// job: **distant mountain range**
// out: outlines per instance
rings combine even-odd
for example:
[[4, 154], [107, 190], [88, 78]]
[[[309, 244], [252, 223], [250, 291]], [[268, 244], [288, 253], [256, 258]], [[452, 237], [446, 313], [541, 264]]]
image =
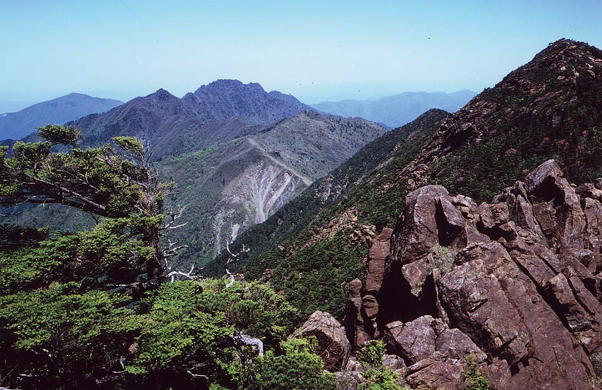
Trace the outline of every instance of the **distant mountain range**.
[[312, 108], [302, 103], [295, 98], [276, 91], [267, 93], [259, 84], [254, 83], [244, 84], [237, 80], [219, 80], [207, 85], [202, 86], [193, 93], [189, 93], [180, 99], [163, 89], [144, 97], [138, 97], [102, 115], [91, 115], [70, 123], [84, 132], [84, 144], [97, 146], [107, 142], [114, 136], [123, 135], [135, 136], [144, 141], [146, 146], [152, 153], [153, 159], [157, 160], [164, 156], [204, 149], [217, 142], [225, 142], [240, 136], [251, 135], [281, 120]]
[[[112, 137], [122, 135], [135, 136], [144, 141], [163, 181], [174, 181], [178, 191], [170, 202], [187, 207], [181, 219], [188, 224], [175, 232], [180, 242], [189, 246], [179, 258], [205, 263], [221, 252], [226, 244], [249, 227], [265, 220], [286, 203], [298, 195], [313, 182], [341, 164], [365, 145], [387, 132], [382, 126], [360, 118], [350, 119], [319, 113], [292, 96], [273, 91], [268, 93], [257, 83], [244, 84], [236, 80], [219, 80], [202, 87], [180, 99], [162, 89], [148, 96], [136, 98], [105, 113], [90, 115], [68, 123], [83, 132], [83, 146], [98, 146], [111, 142]], [[69, 217], [56, 207], [48, 206], [14, 214], [13, 222], [29, 225], [53, 225], [63, 230], [66, 226], [80, 228], [86, 225], [84, 216], [72, 212]], [[28, 141], [38, 140], [37, 135], [30, 135]]]
[[10, 139], [17, 140], [36, 132], [36, 127], [48, 124], [62, 124], [82, 117], [86, 115], [105, 112], [123, 103], [117, 100], [92, 97], [84, 94], [72, 93], [65, 96], [33, 105], [15, 113], [0, 114], [0, 140]]
[[407, 92], [372, 100], [345, 100], [333, 102], [324, 102], [312, 105], [315, 109], [327, 113], [347, 117], [359, 117], [395, 128], [409, 123], [430, 109], [441, 109], [450, 112], [455, 112], [469, 102], [477, 94], [468, 90], [449, 93], [439, 92], [435, 93], [419, 92]]

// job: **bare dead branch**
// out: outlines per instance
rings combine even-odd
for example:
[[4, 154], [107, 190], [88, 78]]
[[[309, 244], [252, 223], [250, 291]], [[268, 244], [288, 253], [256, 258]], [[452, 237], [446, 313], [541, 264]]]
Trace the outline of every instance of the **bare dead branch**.
[[253, 346], [257, 348], [258, 352], [258, 356], [264, 356], [264, 347], [263, 343], [260, 339], [256, 338], [246, 335], [240, 332], [232, 336], [236, 344], [240, 345], [244, 345]]
[[171, 282], [175, 282], [175, 276], [178, 275], [192, 280], [196, 280], [201, 278], [200, 276], [196, 274], [192, 274], [194, 270], [195, 266], [194, 263], [191, 267], [190, 272], [186, 273], [179, 271], [172, 271], [165, 275], [166, 278], [171, 278]]

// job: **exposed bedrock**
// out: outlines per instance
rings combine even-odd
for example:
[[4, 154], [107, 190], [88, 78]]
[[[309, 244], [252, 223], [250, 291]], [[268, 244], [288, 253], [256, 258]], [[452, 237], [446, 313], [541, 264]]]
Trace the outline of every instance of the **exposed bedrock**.
[[408, 195], [404, 214], [394, 232], [385, 230], [372, 242], [367, 260], [367, 273], [363, 282], [358, 279], [351, 282], [345, 324], [353, 349], [372, 339], [383, 339], [392, 353], [402, 358], [407, 366], [406, 380], [410, 386], [423, 389], [461, 389], [465, 385], [466, 357], [471, 355], [495, 389], [590, 389], [590, 377], [595, 376], [590, 359], [602, 352], [601, 326], [602, 322], [602, 231], [602, 180], [577, 187], [566, 181], [557, 163], [550, 159], [531, 172], [524, 181], [506, 189], [489, 203], [478, 204], [462, 195], [452, 196], [442, 186], [428, 186], [417, 189]]

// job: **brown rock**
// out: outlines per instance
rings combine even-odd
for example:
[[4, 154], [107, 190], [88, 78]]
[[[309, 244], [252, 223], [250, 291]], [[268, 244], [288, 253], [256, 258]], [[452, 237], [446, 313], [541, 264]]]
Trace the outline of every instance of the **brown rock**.
[[359, 279], [355, 279], [350, 282], [349, 283], [349, 298], [360, 298], [361, 296], [362, 283]]
[[528, 175], [526, 179], [526, 187], [535, 204], [540, 203], [544, 204], [535, 208], [538, 219], [540, 214], [546, 225], [547, 235], [558, 239], [562, 247], [569, 248], [583, 248], [583, 232], [586, 226], [584, 214], [580, 206], [579, 199], [574, 189], [563, 176], [561, 169], [554, 160], [548, 160], [541, 165]]
[[362, 310], [363, 302], [357, 291], [357, 296], [353, 296], [356, 294], [350, 291], [350, 297], [347, 302], [345, 316], [345, 322], [346, 334], [354, 349], [362, 346], [368, 341], [372, 340], [372, 338], [366, 329], [369, 324], [365, 324], [364, 316]]
[[[580, 386], [587, 382], [587, 373], [590, 367], [589, 363], [582, 348], [574, 342], [569, 332], [558, 319], [557, 315], [539, 295], [534, 284], [517, 266], [501, 245], [491, 242], [466, 248], [462, 254], [468, 261], [453, 270], [441, 280], [441, 297], [444, 306], [463, 332], [484, 343], [488, 350], [507, 361], [515, 373], [512, 377], [512, 389], [529, 389], [538, 388], [571, 389], [578, 382]], [[562, 360], [573, 369], [572, 380], [568, 380], [563, 370], [558, 370], [558, 353], [562, 354]]]
[[368, 294], [375, 294], [377, 295], [381, 288], [383, 280], [386, 259], [390, 253], [390, 240], [393, 232], [392, 229], [385, 228], [375, 239], [371, 241], [368, 253], [367, 269], [364, 290]]
[[[440, 196], [437, 200], [437, 213], [436, 217], [439, 217], [437, 227], [439, 239], [439, 244], [447, 246], [454, 245], [465, 245], [466, 241], [462, 234], [466, 225], [466, 222], [461, 212], [452, 204], [452, 199], [448, 196]], [[454, 243], [454, 240], [463, 240], [462, 244], [458, 243]]]
[[379, 307], [379, 306], [378, 302], [374, 296], [370, 295], [367, 295], [362, 298], [362, 306], [363, 312], [368, 319], [375, 319], [378, 313]]
[[445, 357], [465, 361], [468, 356], [472, 355], [476, 363], [481, 363], [488, 359], [486, 355], [468, 336], [458, 329], [445, 329], [437, 338], [435, 348], [439, 352]]
[[427, 255], [432, 247], [439, 244], [437, 224], [435, 216], [437, 208], [437, 198], [449, 196], [447, 190], [440, 186], [425, 186], [410, 193], [407, 198], [402, 231], [398, 234], [392, 248], [392, 252], [394, 259], [403, 262], [401, 263], [411, 262]]
[[405, 359], [410, 364], [414, 364], [423, 359], [429, 358], [435, 351], [436, 334], [431, 324], [435, 320], [430, 316], [423, 316], [411, 322], [404, 324], [398, 321], [388, 324], [385, 331], [385, 339], [387, 343], [397, 354]]
[[465, 370], [464, 365], [461, 361], [454, 359], [443, 359], [427, 358], [413, 365], [408, 368], [408, 375], [406, 378], [407, 383], [413, 388], [427, 390], [459, 390], [463, 388], [463, 380], [462, 375]]
[[[467, 198], [449, 195], [444, 188], [437, 186], [419, 188], [408, 195], [404, 214], [392, 239], [389, 258], [383, 246], [372, 257], [385, 259], [384, 276], [377, 278], [382, 267], [377, 261], [371, 279], [379, 294], [368, 294], [366, 289], [362, 290], [362, 329], [379, 328], [374, 318], [385, 323], [383, 337], [389, 348], [408, 364], [407, 383], [415, 389], [463, 389], [466, 384], [460, 375], [466, 368], [466, 356], [472, 355], [496, 390], [525, 390], [540, 389], [561, 390], [590, 388], [589, 377], [594, 372], [588, 355], [597, 356], [602, 349], [602, 179], [595, 184], [571, 185], [564, 177], [557, 163], [549, 160], [531, 172], [524, 181], [507, 188], [489, 204], [476, 205]], [[441, 261], [441, 253], [450, 254], [451, 262]], [[447, 324], [458, 327], [450, 330]]]
[[338, 321], [328, 313], [318, 311], [313, 313], [307, 321], [303, 325], [299, 331], [299, 336], [304, 337], [315, 336], [318, 342], [318, 354], [322, 359], [324, 363], [324, 368], [328, 370], [335, 370], [343, 368], [347, 364], [351, 350], [351, 346], [346, 336], [344, 329]]
[[383, 355], [383, 365], [395, 371], [402, 370], [406, 370], [407, 368], [404, 361], [401, 357], [394, 355], [387, 354]]

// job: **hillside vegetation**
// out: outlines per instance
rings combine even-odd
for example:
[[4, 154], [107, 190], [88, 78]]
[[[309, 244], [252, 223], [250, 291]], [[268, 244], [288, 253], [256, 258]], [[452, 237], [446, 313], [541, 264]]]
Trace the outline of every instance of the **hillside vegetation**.
[[[600, 131], [602, 95], [602, 51], [586, 44], [562, 39], [536, 55], [533, 61], [511, 73], [498, 84], [475, 97], [467, 106], [446, 118], [426, 123], [423, 117], [406, 126], [426, 128], [422, 144], [413, 142], [411, 146], [402, 141], [397, 149], [401, 155], [390, 154], [386, 164], [372, 172], [372, 177], [328, 207], [312, 206], [311, 197], [317, 205], [320, 192], [318, 183], [299, 198], [261, 225], [248, 232], [249, 236], [241, 235], [232, 247], [258, 245], [258, 251], [247, 254], [247, 259], [237, 261], [239, 267], [248, 277], [259, 278], [263, 275], [309, 313], [316, 309], [330, 310], [341, 318], [343, 311], [342, 303], [347, 295], [344, 283], [361, 274], [365, 251], [359, 248], [383, 226], [394, 226], [397, 217], [404, 211], [406, 193], [424, 184], [442, 184], [453, 193], [462, 193], [484, 202], [549, 158], [556, 158], [570, 180], [578, 184], [602, 176], [602, 148]], [[302, 298], [316, 287], [328, 290], [327, 299], [321, 299], [319, 294], [309, 300]], [[227, 258], [224, 254], [209, 269], [212, 274], [220, 271]], [[341, 174], [339, 170], [320, 183], [325, 188]], [[283, 229], [271, 227], [283, 225]], [[332, 297], [338, 297], [335, 305]]]

